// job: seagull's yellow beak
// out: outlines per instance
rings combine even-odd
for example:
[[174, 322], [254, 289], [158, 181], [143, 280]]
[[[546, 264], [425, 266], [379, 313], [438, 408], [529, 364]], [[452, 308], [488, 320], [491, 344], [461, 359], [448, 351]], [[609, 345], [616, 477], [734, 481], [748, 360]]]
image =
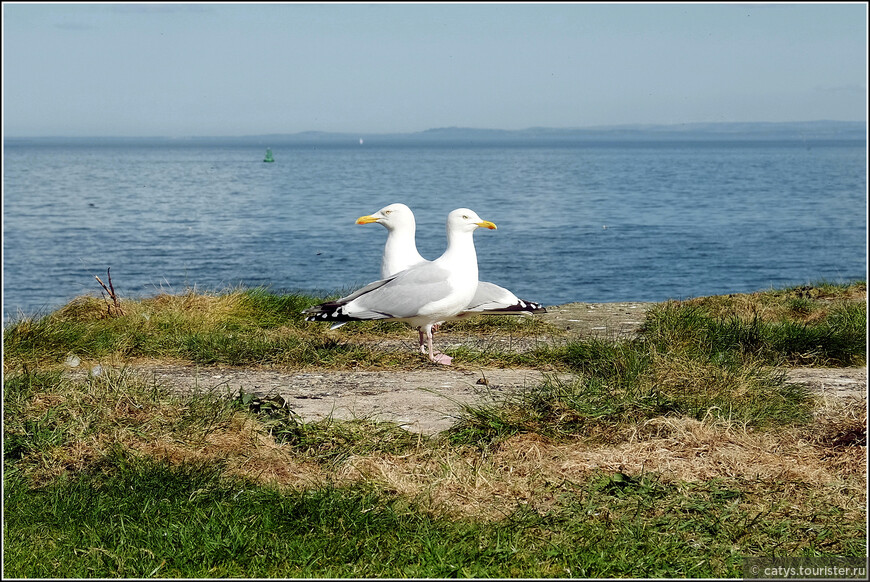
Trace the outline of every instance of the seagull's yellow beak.
[[477, 226], [493, 230], [497, 229], [497, 227], [494, 223], [485, 220], [477, 223], [476, 222]]
[[363, 216], [359, 217], [356, 221], [356, 224], [366, 224], [373, 223], [378, 221], [378, 218], [375, 217], [371, 215], [365, 215], [367, 216]]

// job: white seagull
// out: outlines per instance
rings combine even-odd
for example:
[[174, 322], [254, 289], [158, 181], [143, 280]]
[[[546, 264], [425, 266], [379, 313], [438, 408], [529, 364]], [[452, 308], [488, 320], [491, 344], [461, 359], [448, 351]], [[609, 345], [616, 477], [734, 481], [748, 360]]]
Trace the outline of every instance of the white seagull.
[[435, 324], [453, 317], [464, 311], [472, 300], [478, 287], [478, 266], [472, 233], [478, 228], [496, 229], [496, 224], [481, 219], [472, 209], [460, 208], [449, 213], [447, 220], [447, 249], [437, 260], [419, 262], [390, 276], [371, 283], [345, 297], [303, 310], [307, 321], [323, 321], [337, 323], [350, 321], [386, 319], [405, 322], [419, 330], [420, 352], [428, 354], [430, 361], [448, 366], [453, 358], [433, 351], [432, 329]]
[[[415, 240], [416, 224], [414, 214], [407, 205], [400, 203], [393, 203], [370, 215], [363, 216], [357, 219], [356, 224], [378, 223], [387, 229], [388, 235], [383, 254], [381, 269], [381, 278], [387, 278], [413, 265], [427, 261], [418, 252]], [[526, 315], [534, 313], [545, 313], [546, 309], [539, 303], [520, 299], [507, 289], [489, 282], [480, 281], [476, 292], [471, 301], [461, 313], [450, 319], [457, 319], [476, 314], [507, 315]]]

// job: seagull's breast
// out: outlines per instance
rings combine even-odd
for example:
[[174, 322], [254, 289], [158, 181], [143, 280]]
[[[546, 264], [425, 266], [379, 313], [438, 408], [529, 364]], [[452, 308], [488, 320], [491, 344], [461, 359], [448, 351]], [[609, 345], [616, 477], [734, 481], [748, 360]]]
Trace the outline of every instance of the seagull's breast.
[[449, 289], [448, 293], [423, 305], [420, 310], [420, 315], [433, 317], [435, 321], [439, 321], [445, 317], [450, 317], [462, 311], [468, 304], [475, 293], [477, 281], [475, 279], [467, 280], [463, 279], [461, 280], [449, 280], [447, 282]]

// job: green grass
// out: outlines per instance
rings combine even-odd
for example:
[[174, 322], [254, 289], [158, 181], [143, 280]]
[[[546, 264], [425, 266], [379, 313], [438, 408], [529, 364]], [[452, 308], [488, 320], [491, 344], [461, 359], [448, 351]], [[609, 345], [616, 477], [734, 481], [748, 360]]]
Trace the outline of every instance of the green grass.
[[[816, 418], [809, 394], [783, 377], [787, 365], [863, 365], [866, 361], [866, 286], [823, 285], [655, 305], [637, 337], [620, 341], [588, 338], [544, 345], [522, 354], [465, 348], [451, 351], [481, 365], [523, 365], [573, 375], [570, 380], [549, 379], [496, 404], [466, 407], [454, 429], [431, 439], [373, 420], [302, 422], [283, 403], [247, 394], [179, 394], [122, 366], [74, 379], [58, 370], [69, 354], [97, 362], [149, 358], [238, 365], [404, 368], [420, 365], [416, 354], [380, 349], [378, 342], [408, 336], [408, 327], [387, 323], [355, 324], [340, 341], [321, 327], [303, 322], [298, 312], [319, 299], [244, 289], [216, 295], [190, 293], [124, 303], [125, 316], [107, 318], [103, 302], [82, 298], [43, 318], [14, 322], [4, 330], [4, 573], [9, 577], [386, 577], [393, 578], [500, 577], [741, 577], [743, 556], [866, 556], [866, 471], [861, 446], [866, 446], [866, 418], [853, 410]], [[677, 428], [661, 437], [661, 423], [693, 422], [705, 447], [739, 450], [753, 464], [759, 451], [781, 451], [813, 466], [806, 476], [759, 477], [753, 470], [680, 480], [657, 468], [564, 472], [563, 451], [618, 453], [629, 441], [675, 449], [687, 438]], [[539, 323], [503, 318], [477, 318], [449, 325], [469, 335], [546, 333]], [[476, 493], [487, 510], [476, 513], [465, 508]], [[681, 455], [696, 454], [690, 441]]]
[[[285, 353], [300, 361], [316, 356], [318, 349], [330, 343], [324, 338], [309, 342], [303, 342], [305, 327], [300, 311], [315, 303], [317, 299], [296, 295], [274, 295], [260, 289], [234, 291], [215, 295], [190, 293], [178, 296], [160, 295], [151, 299], [123, 302], [125, 316], [107, 317], [102, 302], [92, 297], [78, 298], [56, 312], [37, 319], [25, 319], [8, 326], [4, 331], [5, 358], [12, 361], [33, 362], [61, 362], [71, 353], [84, 359], [127, 358], [186, 359], [197, 363], [253, 364], [273, 361]], [[283, 328], [297, 333], [281, 333]]]
[[401, 454], [421, 445], [424, 440], [422, 435], [410, 433], [393, 423], [362, 419], [339, 421], [331, 417], [312, 422], [303, 422], [279, 396], [274, 400], [263, 399], [255, 395], [241, 392], [236, 401], [254, 413], [265, 429], [276, 442], [287, 446], [298, 454], [328, 466], [336, 466], [351, 457], [374, 453]]
[[595, 442], [614, 442], [623, 439], [646, 421], [663, 416], [686, 417], [701, 420], [712, 418], [754, 427], [770, 428], [800, 424], [810, 419], [813, 400], [802, 386], [786, 382], [783, 373], [759, 367], [743, 367], [730, 370], [712, 366], [701, 367], [695, 362], [675, 362], [660, 358], [654, 362], [646, 363], [643, 370], [621, 369], [607, 370], [605, 374], [588, 374], [567, 382], [552, 376], [540, 385], [509, 396], [498, 404], [466, 405], [462, 419], [447, 432], [453, 443], [487, 446], [517, 434], [534, 433], [557, 439], [582, 439]]
[[641, 334], [658, 348], [681, 349], [695, 358], [717, 362], [732, 362], [752, 359], [775, 365], [851, 366], [866, 364], [866, 302], [843, 302], [832, 305], [817, 319], [807, 320], [806, 316], [815, 312], [812, 307], [802, 307], [797, 313], [800, 317], [782, 316], [770, 321], [757, 311], [747, 315], [733, 314], [711, 315], [711, 310], [697, 301], [686, 303], [670, 302], [656, 306], [648, 313]]
[[637, 337], [622, 341], [597, 338], [581, 338], [559, 346], [543, 346], [516, 359], [550, 365], [555, 370], [569, 370], [577, 375], [573, 381], [560, 381], [554, 376], [543, 384], [510, 397], [502, 404], [467, 407], [464, 419], [450, 431], [454, 442], [484, 444], [522, 433], [533, 432], [555, 438], [619, 439], [624, 436], [620, 429], [633, 429], [644, 421], [661, 416], [722, 419], [754, 427], [786, 426], [806, 422], [814, 402], [802, 387], [786, 382], [784, 368], [791, 365], [854, 366], [866, 364], [866, 303], [828, 300], [824, 306], [803, 298], [801, 311], [794, 311], [789, 293], [771, 292], [755, 299], [752, 310], [735, 310], [736, 298], [725, 311], [721, 298], [663, 303], [651, 308]]
[[739, 577], [743, 555], [862, 555], [861, 524], [841, 521], [841, 511], [831, 507], [810, 513], [794, 509], [794, 500], [782, 498], [759, 508], [752, 501], [758, 484], [711, 481], [684, 486], [662, 484], [653, 476], [599, 475], [584, 484], [563, 487], [560, 504], [546, 512], [520, 508], [496, 523], [430, 517], [403, 498], [364, 486], [341, 488], [329, 486], [290, 493], [221, 477], [218, 467], [177, 466], [129, 457], [116, 452], [96, 468], [34, 490], [14, 476], [6, 479], [5, 574], [11, 577], [389, 577], [393, 578], [586, 577]]
[[[233, 366], [276, 365], [292, 368], [319, 367], [342, 368], [360, 367], [381, 368], [419, 366], [424, 364], [413, 350], [379, 350], [378, 340], [414, 341], [416, 336], [406, 325], [393, 322], [357, 322], [342, 329], [341, 335], [328, 331], [328, 326], [304, 321], [301, 310], [325, 299], [300, 295], [277, 295], [260, 288], [213, 294], [160, 295], [144, 300], [123, 302], [124, 316], [108, 316], [104, 302], [94, 297], [79, 297], [56, 312], [37, 318], [23, 318], [4, 327], [4, 370], [60, 364], [72, 354], [86, 361], [138, 359], [163, 359], [188, 361], [202, 365], [220, 364]], [[492, 333], [492, 329], [506, 329], [508, 333], [534, 333], [546, 325], [532, 320], [519, 322], [507, 317], [481, 317], [472, 321], [446, 324], [466, 333]]]
[[[739, 577], [743, 555], [862, 555], [864, 521], [845, 517], [846, 510], [829, 497], [843, 488], [843, 483], [829, 491], [787, 482], [716, 479], [690, 483], [662, 482], [656, 474], [595, 473], [588, 479], [543, 483], [540, 493], [550, 503], [522, 505], [495, 520], [441, 516], [378, 481], [332, 482], [330, 476], [353, 457], [371, 455], [454, 454], [449, 439], [421, 439], [386, 423], [325, 421], [300, 425], [280, 404], [241, 395], [234, 400], [214, 394], [181, 396], [122, 371], [72, 382], [51, 371], [6, 376], [4, 396], [4, 568], [9, 577], [622, 577]], [[292, 458], [321, 465], [326, 478], [307, 485], [279, 489], [229, 470], [249, 464], [256, 453], [256, 435], [271, 434]], [[157, 442], [183, 448], [188, 456], [156, 458], [141, 450], [140, 444]], [[230, 435], [233, 448], [201, 456]], [[484, 463], [494, 449], [475, 452], [475, 463]]]
[[[278, 295], [257, 287], [212, 294], [159, 295], [153, 298], [123, 302], [124, 316], [108, 316], [105, 303], [94, 297], [79, 297], [53, 314], [13, 322], [4, 328], [4, 370], [60, 364], [71, 354], [88, 361], [141, 358], [183, 360], [202, 365], [276, 365], [291, 368], [393, 368], [425, 365], [413, 350], [380, 349], [378, 341], [399, 339], [413, 344], [413, 334], [406, 325], [390, 322], [360, 322], [344, 327], [340, 335], [328, 332], [326, 326], [305, 322], [300, 311], [324, 299], [295, 294]], [[712, 359], [758, 358], [770, 364], [831, 365], [862, 365], [866, 360], [866, 301], [854, 300], [867, 287], [858, 283], [840, 286], [824, 285], [821, 291], [791, 290], [771, 291], [754, 295], [726, 296], [660, 304], [649, 314], [642, 334], [657, 347], [679, 343]], [[575, 368], [584, 348], [567, 349], [542, 345], [532, 354], [497, 349], [461, 347], [447, 351], [472, 365], [483, 365]], [[483, 316], [446, 324], [444, 330], [481, 337], [499, 334], [517, 338], [557, 333], [553, 327], [537, 319]]]

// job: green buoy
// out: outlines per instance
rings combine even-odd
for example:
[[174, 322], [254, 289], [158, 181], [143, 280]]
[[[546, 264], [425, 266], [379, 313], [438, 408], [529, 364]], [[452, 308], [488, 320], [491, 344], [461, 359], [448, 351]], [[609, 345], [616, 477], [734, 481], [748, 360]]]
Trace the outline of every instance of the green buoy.
[[267, 148], [266, 153], [265, 159], [262, 161], [267, 162], [273, 162], [275, 161], [273, 157], [272, 152], [270, 148]]

